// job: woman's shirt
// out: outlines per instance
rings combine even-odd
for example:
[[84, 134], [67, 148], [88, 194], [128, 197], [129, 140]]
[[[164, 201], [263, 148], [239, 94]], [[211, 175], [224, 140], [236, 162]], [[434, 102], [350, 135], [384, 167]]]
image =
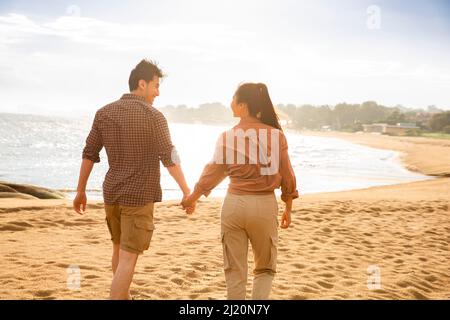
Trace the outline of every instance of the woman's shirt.
[[289, 159], [287, 140], [282, 131], [265, 124], [255, 118], [243, 119], [232, 129], [221, 134], [217, 143], [213, 159], [206, 165], [198, 182], [195, 186], [195, 190], [206, 196], [227, 176], [230, 178], [228, 192], [239, 195], [272, 193], [276, 189], [280, 187], [282, 192], [281, 199], [286, 202], [290, 198], [294, 199], [298, 197], [298, 192], [296, 188], [296, 178]]

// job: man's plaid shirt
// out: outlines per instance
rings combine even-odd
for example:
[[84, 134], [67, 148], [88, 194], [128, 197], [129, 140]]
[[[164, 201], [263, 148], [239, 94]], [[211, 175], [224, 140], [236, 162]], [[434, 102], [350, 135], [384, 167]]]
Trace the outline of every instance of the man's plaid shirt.
[[84, 148], [82, 157], [95, 162], [100, 162], [99, 153], [104, 146], [108, 157], [109, 169], [103, 183], [103, 194], [105, 204], [118, 204], [128, 206], [142, 206], [150, 202], [159, 202], [163, 199], [160, 183], [160, 167], [159, 160], [166, 167], [178, 164], [179, 160], [175, 148], [172, 143], [166, 119], [161, 112], [145, 102], [144, 98], [133, 94], [124, 94], [121, 99], [105, 106], [96, 112], [95, 118]]

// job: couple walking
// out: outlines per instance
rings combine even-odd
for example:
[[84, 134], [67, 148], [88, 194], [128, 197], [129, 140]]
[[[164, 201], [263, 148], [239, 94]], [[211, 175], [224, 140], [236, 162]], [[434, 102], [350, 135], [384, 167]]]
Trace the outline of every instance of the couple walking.
[[154, 230], [153, 216], [155, 202], [161, 202], [160, 161], [179, 186], [184, 195], [181, 204], [188, 215], [195, 211], [196, 202], [202, 195], [206, 196], [226, 177], [230, 177], [230, 184], [221, 209], [221, 235], [223, 250], [223, 257], [228, 299], [246, 299], [248, 241], [250, 240], [254, 254], [255, 264], [252, 299], [268, 299], [276, 269], [278, 234], [278, 206], [273, 189], [281, 188], [285, 209], [281, 219], [281, 227], [286, 228], [290, 225], [292, 200], [298, 197], [295, 177], [288, 155], [288, 146], [265, 84], [246, 83], [239, 86], [233, 97], [231, 108], [234, 116], [240, 118], [239, 124], [219, 137], [213, 158], [205, 167], [192, 192], [186, 182], [175, 147], [172, 143], [167, 122], [163, 114], [153, 107], [153, 101], [159, 94], [159, 85], [163, 74], [156, 64], [143, 59], [131, 72], [129, 79], [130, 93], [123, 95], [119, 100], [109, 104], [97, 111], [84, 148], [76, 196], [73, 202], [74, 210], [81, 215], [85, 212], [87, 199], [85, 190], [89, 176], [95, 163], [100, 161], [99, 153], [105, 146], [109, 167], [103, 185], [103, 192], [107, 224], [113, 245], [112, 264], [113, 278], [110, 293], [110, 299], [131, 299], [130, 288], [138, 256], [148, 249]]

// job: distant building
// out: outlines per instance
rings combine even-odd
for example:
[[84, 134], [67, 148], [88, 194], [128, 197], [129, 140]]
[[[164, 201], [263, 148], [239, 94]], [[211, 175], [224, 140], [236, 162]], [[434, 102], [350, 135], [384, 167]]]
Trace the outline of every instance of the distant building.
[[379, 133], [386, 134], [399, 135], [416, 134], [419, 128], [413, 123], [398, 123], [395, 125], [391, 125], [384, 123], [377, 123], [373, 124], [364, 124], [363, 126], [364, 132]]
[[363, 124], [363, 131], [366, 132], [375, 133], [373, 132], [380, 133], [384, 133], [386, 128], [387, 124], [381, 123], [376, 123], [374, 124]]

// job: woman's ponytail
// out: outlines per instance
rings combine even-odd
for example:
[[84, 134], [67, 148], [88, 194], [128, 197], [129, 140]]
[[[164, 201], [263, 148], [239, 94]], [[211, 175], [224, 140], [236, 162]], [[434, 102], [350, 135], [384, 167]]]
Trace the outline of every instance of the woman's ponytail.
[[279, 123], [279, 119], [276, 113], [268, 91], [267, 86], [263, 83], [244, 83], [239, 86], [235, 94], [239, 103], [246, 103], [248, 107], [250, 115], [261, 120], [264, 123], [277, 129], [282, 130], [281, 126]]
[[267, 86], [263, 83], [259, 83], [260, 105], [260, 120], [264, 123], [280, 130], [282, 130], [281, 126], [279, 123], [279, 118], [275, 111], [274, 107], [269, 94]]

